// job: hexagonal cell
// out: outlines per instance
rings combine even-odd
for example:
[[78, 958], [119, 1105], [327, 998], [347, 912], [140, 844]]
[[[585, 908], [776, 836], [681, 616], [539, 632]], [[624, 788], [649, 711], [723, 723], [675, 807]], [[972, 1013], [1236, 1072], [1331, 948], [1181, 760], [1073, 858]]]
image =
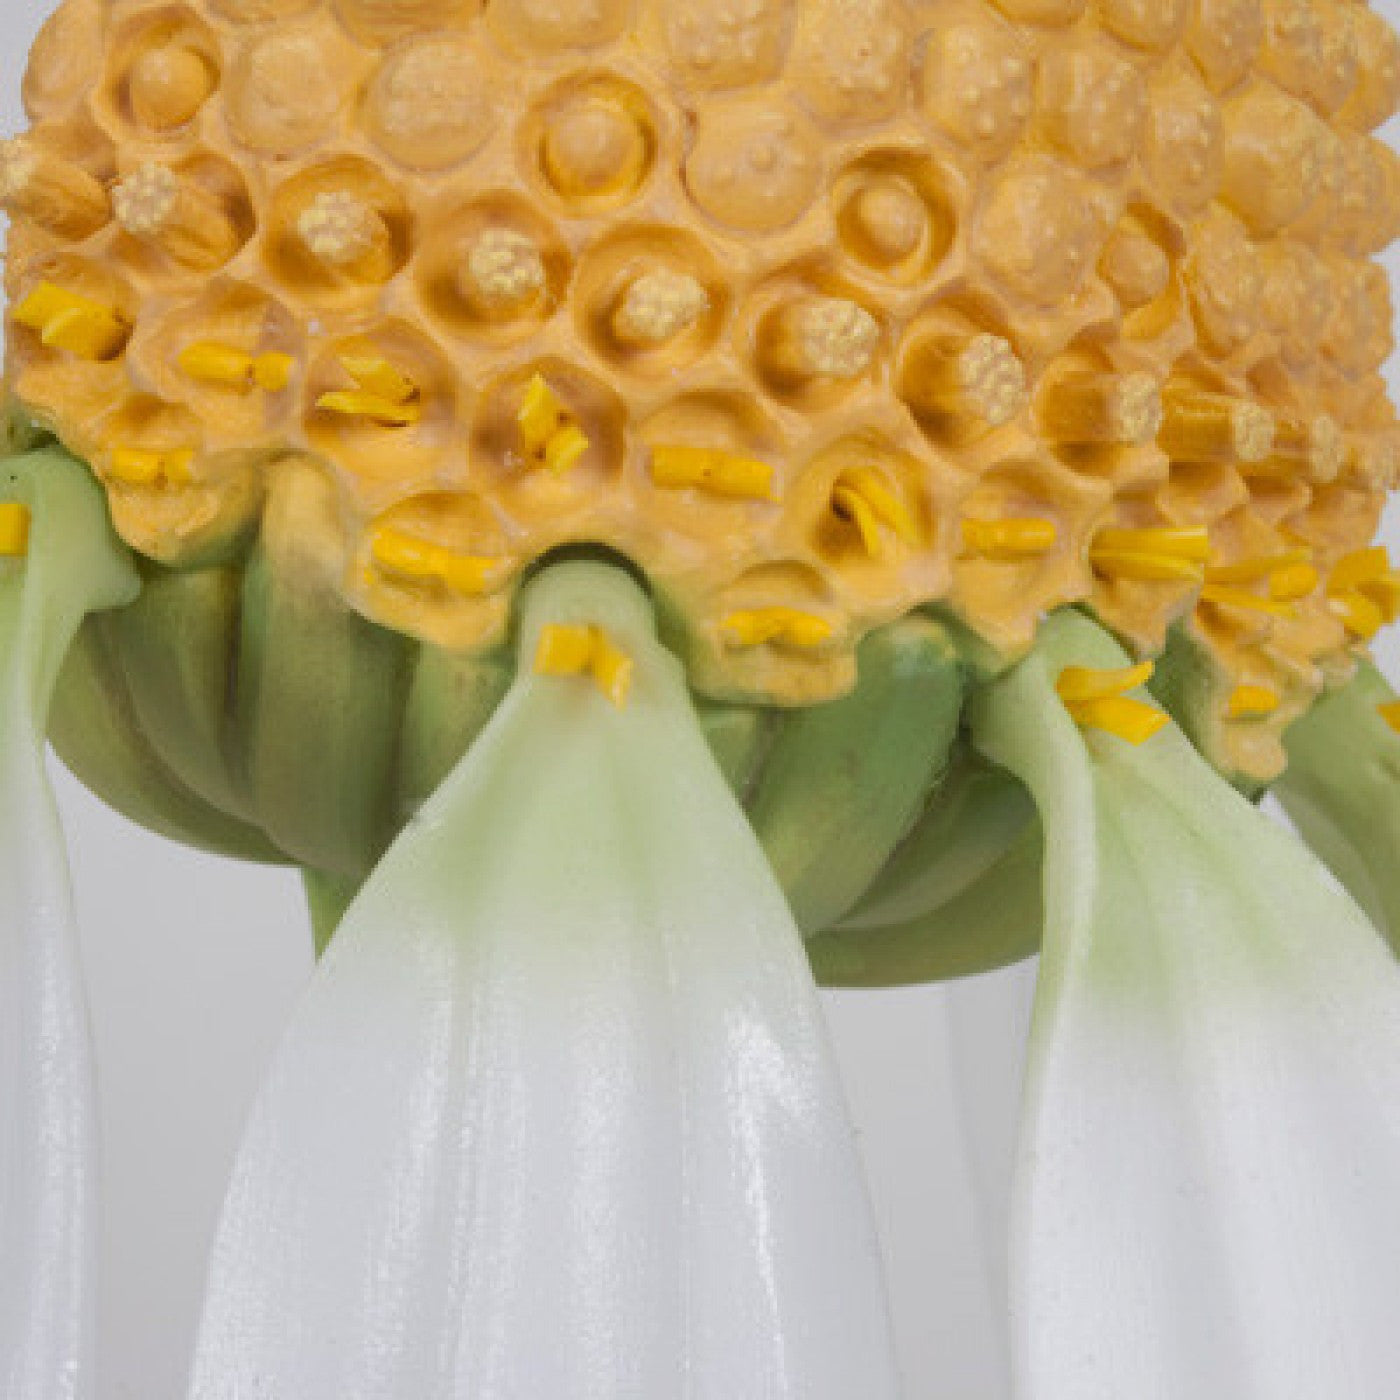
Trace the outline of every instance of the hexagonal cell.
[[203, 561], [233, 546], [252, 527], [261, 506], [262, 482], [259, 463], [245, 452], [215, 459], [205, 455], [200, 421], [188, 410], [148, 395], [134, 394], [101, 424], [101, 445], [92, 455], [93, 466], [106, 486], [114, 524], [124, 540], [140, 552], [170, 566], [185, 566]]
[[22, 93], [26, 112], [36, 121], [61, 115], [97, 85], [106, 53], [107, 5], [104, 0], [64, 0], [47, 19], [34, 40], [23, 81]]
[[306, 167], [275, 190], [263, 224], [263, 256], [271, 273], [295, 296], [314, 302], [336, 305], [373, 301], [382, 286], [406, 265], [412, 253], [412, 218], [407, 200], [390, 179], [371, 162], [354, 156], [341, 156]]
[[467, 33], [429, 33], [403, 43], [388, 51], [366, 90], [361, 117], [372, 139], [385, 154], [408, 169], [442, 171], [467, 161], [481, 149], [498, 125], [493, 93], [508, 81], [508, 70], [477, 32]]
[[223, 62], [219, 38], [201, 17], [186, 6], [170, 4], [126, 18], [110, 35], [106, 78], [98, 99], [117, 122], [132, 129], [142, 139], [161, 139], [182, 135], [196, 119], [222, 83]]
[[497, 190], [433, 214], [422, 230], [420, 255], [414, 273], [426, 305], [453, 334], [486, 338], [502, 345], [528, 337], [550, 318], [567, 299], [572, 268], [570, 251], [555, 226], [526, 198], [513, 192]]
[[900, 0], [805, 0], [799, 7], [794, 63], [801, 75], [800, 92], [807, 105], [824, 121], [845, 126], [882, 121], [894, 116], [903, 104], [911, 68], [911, 29]]
[[849, 622], [820, 573], [802, 562], [779, 560], [743, 572], [692, 608], [687, 658], [691, 681], [702, 692], [723, 698], [758, 699], [781, 705], [809, 705], [847, 693], [856, 680], [856, 664]]
[[1237, 85], [1247, 73], [1263, 40], [1264, 18], [1259, 0], [1197, 0], [1194, 17], [1186, 36], [1186, 49], [1212, 89], [1219, 94]]
[[305, 151], [329, 136], [350, 94], [358, 88], [368, 59], [349, 44], [339, 26], [327, 21], [253, 30], [236, 49], [225, 73], [224, 102], [231, 134], [245, 147], [263, 156], [284, 157]]
[[729, 0], [670, 0], [661, 10], [667, 52], [680, 81], [705, 90], [753, 86], [776, 76], [784, 64], [793, 29], [796, 0], [753, 0], [738, 7]]
[[112, 189], [113, 215], [124, 236], [117, 245], [117, 254], [150, 276], [211, 273], [234, 259], [256, 232], [257, 219], [244, 176], [234, 163], [213, 155], [199, 154], [175, 161], [143, 160], [124, 170]]
[[994, 160], [1006, 154], [1020, 137], [1032, 111], [1033, 55], [1021, 34], [991, 15], [951, 18], [935, 27], [928, 40], [920, 72], [920, 92], [923, 109], [931, 120], [981, 160]]
[[832, 199], [838, 237], [844, 251], [865, 273], [904, 286], [916, 285], [928, 279], [948, 254], [957, 230], [956, 199], [950, 177], [931, 159], [896, 150], [878, 150], [865, 155], [840, 174], [833, 184]]
[[935, 445], [945, 448], [963, 447], [978, 441], [1019, 417], [1028, 404], [1027, 372], [1006, 325], [983, 309], [942, 303], [929, 308], [910, 324], [899, 350], [895, 388], [922, 431]]
[[605, 71], [573, 75], [554, 85], [539, 99], [520, 124], [518, 136], [522, 164], [530, 181], [575, 215], [593, 214], [627, 205], [639, 195], [651, 177], [656, 162], [659, 126], [657, 114], [647, 94], [633, 83]]
[[1137, 150], [1148, 111], [1147, 89], [1136, 67], [1104, 40], [1085, 39], [1047, 48], [1040, 56], [1037, 73], [1038, 126], [1050, 140], [1078, 164], [1091, 169], [1122, 163]]
[[503, 503], [511, 515], [529, 524], [565, 526], [570, 522], [585, 530], [589, 519], [606, 516], [611, 510], [612, 488], [621, 476], [626, 450], [627, 410], [613, 389], [577, 366], [553, 357], [507, 370], [484, 388], [473, 432], [470, 464], [473, 478]]
[[1220, 205], [1212, 205], [1194, 225], [1188, 238], [1188, 251], [1182, 267], [1183, 279], [1198, 334], [1205, 351], [1225, 358], [1243, 349], [1259, 331], [1263, 313], [1263, 273], [1257, 249], [1240, 222]]
[[[106, 229], [112, 218], [106, 147], [79, 149], [83, 144], [68, 128], [39, 129], [22, 137], [0, 142], [0, 207], [18, 227], [13, 232], [9, 259], [14, 263], [26, 230], [32, 236], [78, 243]], [[95, 172], [93, 156], [99, 158]]]
[[879, 382], [882, 369], [884, 332], [878, 303], [834, 271], [818, 264], [796, 267], [773, 275], [752, 293], [742, 311], [742, 338], [752, 354], [754, 369], [765, 390], [779, 402], [809, 411], [829, 407]]
[[259, 446], [277, 443], [285, 436], [297, 398], [302, 370], [303, 344], [298, 318], [259, 288], [219, 278], [194, 301], [176, 306], [157, 322], [142, 327], [131, 349], [131, 359], [163, 398], [188, 405], [205, 425], [211, 444]]
[[452, 650], [480, 647], [501, 637], [509, 620], [511, 582], [521, 565], [501, 522], [486, 501], [470, 493], [431, 492], [405, 499], [368, 522], [359, 539], [350, 567], [347, 592], [373, 620]]
[[953, 564], [952, 606], [976, 630], [999, 648], [1014, 649], [1030, 644], [1044, 611], [1086, 598], [1093, 585], [1086, 559], [1088, 545], [1110, 499], [1109, 489], [1051, 461], [1030, 455], [1005, 462], [983, 477], [962, 503], [962, 551]]
[[684, 229], [658, 225], [624, 227], [605, 237], [583, 256], [571, 295], [579, 332], [601, 358], [631, 372], [653, 375], [673, 373], [698, 360], [714, 345], [725, 322], [729, 303], [729, 284], [717, 258], [701, 240]]
[[706, 103], [699, 111], [696, 132], [682, 171], [688, 192], [700, 211], [718, 224], [745, 233], [772, 233], [792, 225], [814, 205], [822, 185], [824, 171], [823, 142], [808, 118], [790, 105], [774, 99], [738, 98], [730, 101]]
[[879, 431], [873, 429], [846, 434], [823, 448], [795, 472], [779, 541], [810, 552], [840, 580], [840, 585], [879, 611], [890, 610], [906, 599], [936, 597], [946, 591], [950, 577], [949, 560], [955, 540], [956, 498], [966, 486], [948, 466], [905, 451]]
[[1174, 267], [1185, 247], [1179, 231], [1147, 205], [1131, 207], [1107, 239], [1096, 270], [1117, 299], [1122, 311], [1121, 334], [1125, 340], [1156, 340], [1178, 321], [1181, 314], [1181, 293]]
[[1103, 27], [1126, 44], [1152, 52], [1161, 52], [1172, 46], [1180, 38], [1192, 9], [1191, 0], [1098, 0], [1098, 12]]
[[639, 473], [647, 482], [646, 517], [661, 527], [657, 534], [676, 532], [701, 542], [715, 560], [743, 557], [752, 551], [754, 537], [775, 520], [788, 483], [790, 447], [776, 420], [749, 393], [737, 388], [714, 388], [683, 394], [658, 408], [636, 430], [640, 452]]
[[304, 398], [306, 438], [351, 481], [361, 498], [374, 508], [387, 492], [394, 498], [437, 479], [460, 449], [459, 376], [450, 361], [426, 336], [405, 321], [384, 321], [368, 331], [324, 346], [308, 374]]
[[133, 287], [107, 264], [89, 257], [65, 253], [48, 257], [28, 269], [8, 307], [8, 349], [22, 367], [80, 363], [103, 367], [121, 359], [137, 320], [140, 300]]

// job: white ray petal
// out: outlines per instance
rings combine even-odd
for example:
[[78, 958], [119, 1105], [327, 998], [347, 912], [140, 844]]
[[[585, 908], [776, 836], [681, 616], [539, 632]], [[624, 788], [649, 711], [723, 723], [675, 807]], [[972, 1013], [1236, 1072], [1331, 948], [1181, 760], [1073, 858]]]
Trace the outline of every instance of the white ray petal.
[[674, 662], [656, 645], [641, 595], [618, 571], [573, 565], [544, 574], [529, 597], [522, 656], [545, 621], [601, 621], [637, 660], [636, 685], [626, 709], [616, 710], [587, 682], [525, 675], [466, 759], [390, 852], [349, 913], [288, 1033], [255, 1109], [219, 1231], [193, 1381], [194, 1400], [245, 1400], [258, 1394], [307, 1400], [661, 1400], [890, 1398], [896, 1391], [876, 1243], [842, 1098], [799, 936], [758, 846], [706, 750]]
[[126, 600], [135, 589], [135, 576], [111, 543], [100, 494], [83, 468], [54, 452], [0, 462], [0, 500], [24, 503], [33, 513], [28, 557], [0, 559], [0, 1395], [6, 1400], [88, 1400], [95, 1394], [96, 1244], [96, 1105], [90, 1041], [63, 835], [44, 763], [44, 725], [59, 664], [86, 610]]
[[1047, 831], [1046, 928], [1015, 1203], [1018, 1394], [1029, 1400], [1183, 1400], [1316, 1400], [1316, 1396], [1380, 1397], [1393, 1391], [1400, 1368], [1400, 1329], [1393, 1325], [1400, 1267], [1400, 970], [1372, 926], [1300, 845], [1221, 782], [1174, 729], [1135, 749], [1104, 734], [1081, 737], [1054, 695], [1059, 664], [1122, 665], [1119, 650], [1081, 618], [1054, 623], [1040, 652], [991, 690], [974, 729], [986, 753], [1022, 776], [1035, 794]]

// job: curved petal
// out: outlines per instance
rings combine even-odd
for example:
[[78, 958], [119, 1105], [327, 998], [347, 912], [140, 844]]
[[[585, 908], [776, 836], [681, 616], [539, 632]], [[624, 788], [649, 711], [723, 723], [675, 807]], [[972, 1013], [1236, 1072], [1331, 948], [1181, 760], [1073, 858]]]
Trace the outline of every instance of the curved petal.
[[1170, 729], [1136, 750], [1105, 734], [1080, 735], [1053, 688], [1062, 664], [1122, 665], [1122, 652], [1086, 620], [1069, 616], [1051, 622], [1039, 652], [990, 689], [974, 711], [974, 735], [985, 752], [1027, 781], [1047, 828], [1046, 925], [1014, 1210], [1014, 1303], [1019, 1394], [1038, 1400], [1178, 1400], [1185, 1395], [1260, 1400], [1389, 1394], [1400, 1371], [1400, 1330], [1393, 1325], [1400, 1267], [1400, 970], [1365, 918], [1300, 845], [1217, 778], [1179, 733]]
[[0, 463], [0, 502], [24, 505], [31, 517], [28, 555], [0, 558], [0, 890], [5, 891], [0, 913], [0, 1394], [7, 1400], [85, 1400], [95, 1394], [96, 1172], [96, 1106], [88, 1026], [64, 841], [44, 762], [44, 722], [60, 662], [86, 611], [129, 600], [137, 588], [136, 576], [110, 532], [100, 491], [84, 468], [55, 450]]
[[632, 699], [618, 710], [585, 681], [522, 674], [483, 736], [397, 842], [348, 912], [276, 1059], [252, 1117], [218, 1234], [192, 1389], [195, 1400], [272, 1395], [311, 1400], [477, 1400], [506, 1396], [609, 1400], [892, 1397], [896, 1390], [875, 1235], [821, 1014], [798, 934], [756, 841], [707, 750], [675, 664], [653, 639], [647, 605], [622, 573], [592, 564], [551, 568], [529, 593], [521, 656], [529, 658], [544, 623], [601, 622], [637, 663]]

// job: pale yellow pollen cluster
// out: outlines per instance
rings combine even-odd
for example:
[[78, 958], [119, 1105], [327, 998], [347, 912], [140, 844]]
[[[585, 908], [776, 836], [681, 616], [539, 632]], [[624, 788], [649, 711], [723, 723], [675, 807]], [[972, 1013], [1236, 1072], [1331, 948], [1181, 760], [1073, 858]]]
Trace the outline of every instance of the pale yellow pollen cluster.
[[[1393, 573], [1368, 550], [1386, 493], [1400, 481], [1400, 426], [1383, 388], [1393, 315], [1377, 255], [1400, 230], [1400, 160], [1373, 134], [1400, 103], [1400, 40], [1361, 0], [547, 0], [178, 0], [62, 0], [25, 79], [33, 130], [0, 146], [0, 202], [13, 224], [7, 266], [9, 387], [21, 405], [97, 468], [128, 542], [177, 568], [248, 549], [287, 459], [322, 473], [338, 506], [321, 549], [360, 614], [456, 650], [502, 642], [520, 578], [550, 550], [591, 544], [627, 558], [665, 599], [694, 685], [724, 698], [800, 706], [849, 688], [862, 636], [917, 607], [941, 605], [1005, 655], [1028, 646], [1047, 611], [1083, 604], [1144, 657], [1182, 628], [1207, 659], [1214, 748], [1230, 766], [1266, 777], [1281, 762], [1279, 736], [1398, 608]], [[1121, 731], [1145, 723], [1113, 689], [1074, 701]]]

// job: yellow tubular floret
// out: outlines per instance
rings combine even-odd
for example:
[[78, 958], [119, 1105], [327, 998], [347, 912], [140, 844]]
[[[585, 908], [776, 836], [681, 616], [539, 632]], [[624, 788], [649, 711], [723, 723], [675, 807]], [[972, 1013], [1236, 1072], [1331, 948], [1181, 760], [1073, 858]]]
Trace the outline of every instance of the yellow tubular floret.
[[964, 520], [961, 527], [963, 543], [969, 553], [994, 562], [1011, 562], [1039, 557], [1051, 552], [1058, 540], [1058, 529], [1053, 521], [1039, 518], [1008, 518], [994, 521]]
[[1269, 687], [1252, 684], [1242, 684], [1235, 687], [1228, 700], [1228, 716], [1235, 719], [1268, 717], [1278, 710], [1282, 702], [1280, 696]]
[[30, 509], [21, 503], [7, 502], [0, 504], [0, 557], [22, 557], [28, 553], [30, 525]]
[[913, 515], [901, 494], [878, 468], [864, 467], [844, 472], [833, 488], [832, 506], [855, 525], [869, 554], [875, 558], [883, 558], [887, 550], [882, 528], [891, 532], [900, 543], [911, 546], [918, 543], [918, 532]]
[[656, 486], [670, 489], [696, 488], [719, 495], [745, 499], [776, 500], [774, 468], [769, 464], [759, 460], [719, 450], [680, 445], [655, 447], [652, 454], [651, 473]]
[[557, 475], [566, 475], [583, 459], [592, 444], [583, 430], [572, 418], [562, 400], [541, 374], [536, 373], [528, 384], [517, 418], [523, 447], [527, 455]]
[[1104, 730], [1133, 744], [1141, 744], [1158, 732], [1168, 721], [1165, 713], [1149, 703], [1133, 699], [1126, 693], [1147, 683], [1154, 675], [1154, 663], [1149, 661], [1130, 668], [1103, 670], [1071, 666], [1062, 671], [1056, 683], [1057, 692], [1073, 720], [1081, 727]]
[[116, 310], [97, 300], [44, 281], [40, 283], [15, 309], [14, 318], [17, 323], [37, 332], [46, 347], [65, 351], [83, 359], [95, 362], [110, 359], [120, 352], [129, 333], [129, 327]]
[[722, 624], [723, 637], [733, 646], [747, 648], [773, 643], [804, 649], [819, 647], [835, 634], [831, 623], [818, 615], [787, 607], [779, 607], [737, 611], [726, 616]]
[[112, 452], [108, 473], [110, 478], [124, 485], [145, 488], [159, 488], [189, 484], [192, 479], [192, 468], [195, 457], [195, 450], [187, 448], [160, 450], [129, 448], [118, 448]]
[[1371, 641], [1385, 625], [1385, 615], [1376, 603], [1359, 591], [1351, 591], [1330, 597], [1329, 602], [1332, 609], [1353, 636], [1361, 641]]
[[1378, 712], [1386, 723], [1396, 732], [1400, 734], [1400, 701], [1395, 701], [1378, 706]]
[[627, 702], [634, 674], [634, 662], [630, 655], [615, 644], [603, 628], [590, 624], [553, 624], [542, 630], [536, 651], [534, 669], [537, 674], [558, 677], [575, 677], [587, 674], [612, 703], [620, 708]]
[[1356, 551], [1342, 558], [1334, 567], [1327, 581], [1327, 593], [1330, 605], [1352, 635], [1360, 640], [1369, 641], [1389, 622], [1400, 616], [1400, 575], [1393, 571], [1386, 547], [1377, 545]]
[[472, 597], [489, 591], [501, 566], [500, 559], [471, 556], [422, 540], [391, 527], [382, 527], [374, 533], [370, 553], [376, 565], [382, 570], [416, 582], [438, 582], [454, 592]]
[[382, 357], [341, 355], [340, 363], [356, 384], [356, 389], [326, 392], [317, 399], [317, 408], [346, 417], [363, 418], [385, 427], [409, 427], [421, 421], [423, 409], [418, 385], [407, 375]]

